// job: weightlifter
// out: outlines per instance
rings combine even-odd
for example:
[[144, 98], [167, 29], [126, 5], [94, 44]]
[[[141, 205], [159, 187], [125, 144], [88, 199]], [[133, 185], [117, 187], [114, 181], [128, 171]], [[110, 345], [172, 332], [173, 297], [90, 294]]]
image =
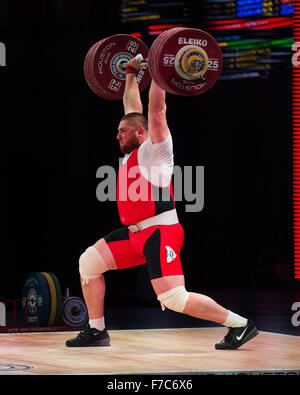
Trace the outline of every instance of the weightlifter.
[[[183, 243], [184, 233], [177, 217], [171, 181], [173, 169], [173, 150], [172, 137], [167, 123], [165, 93], [152, 79], [149, 92], [148, 121], [143, 115], [143, 109], [135, 71], [141, 67], [142, 61], [139, 55], [126, 65], [126, 81], [123, 101], [125, 114], [119, 123], [117, 137], [121, 152], [125, 155], [119, 170], [117, 191], [120, 220], [124, 226], [103, 237], [85, 251], [79, 258], [79, 269], [83, 294], [89, 314], [89, 324], [74, 338], [66, 341], [66, 347], [110, 346], [110, 336], [105, 328], [104, 313], [105, 279], [103, 275], [106, 271], [133, 267], [137, 265], [146, 264], [152, 286], [163, 309], [167, 308], [191, 316], [221, 324], [229, 328], [228, 332], [223, 340], [215, 345], [216, 349], [228, 350], [237, 349], [259, 333], [251, 320], [238, 315], [221, 306], [209, 297], [205, 295], [187, 291], [180, 258], [180, 253]], [[133, 172], [139, 179], [140, 190], [146, 195], [136, 199], [133, 193], [136, 179], [132, 176]]]

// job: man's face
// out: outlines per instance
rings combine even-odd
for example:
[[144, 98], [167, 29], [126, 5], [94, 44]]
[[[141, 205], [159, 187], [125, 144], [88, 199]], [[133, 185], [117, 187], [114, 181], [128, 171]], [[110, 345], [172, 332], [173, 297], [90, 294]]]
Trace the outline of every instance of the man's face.
[[136, 129], [126, 120], [122, 120], [119, 125], [118, 129], [117, 140], [119, 141], [120, 147], [120, 151], [125, 154], [128, 154], [140, 145], [137, 132], [138, 129]]

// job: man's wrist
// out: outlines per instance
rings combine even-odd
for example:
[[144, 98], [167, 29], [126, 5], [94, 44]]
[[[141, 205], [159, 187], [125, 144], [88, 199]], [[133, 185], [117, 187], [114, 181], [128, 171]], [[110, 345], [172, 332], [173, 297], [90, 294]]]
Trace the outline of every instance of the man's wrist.
[[126, 67], [126, 74], [133, 73], [135, 73], [136, 69], [130, 65], [127, 64]]

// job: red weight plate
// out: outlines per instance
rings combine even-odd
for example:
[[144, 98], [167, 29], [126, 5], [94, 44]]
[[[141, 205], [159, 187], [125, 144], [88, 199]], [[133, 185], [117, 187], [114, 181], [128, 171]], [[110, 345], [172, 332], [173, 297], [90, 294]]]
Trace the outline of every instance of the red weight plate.
[[159, 38], [160, 40], [161, 35], [159, 36], [158, 36], [156, 40], [153, 42], [149, 52], [148, 62], [148, 66], [150, 74], [153, 80], [161, 86], [159, 83], [159, 77], [157, 73], [157, 69], [156, 66], [159, 62], [159, 59], [157, 55], [158, 51], [158, 49], [160, 42]]
[[102, 44], [104, 41], [104, 39], [97, 42], [91, 47], [86, 56], [84, 62], [84, 75], [87, 83], [94, 93], [101, 97], [105, 99], [112, 99], [107, 92], [104, 91], [101, 86], [97, 81], [94, 74], [93, 69], [93, 62], [95, 51], [96, 51], [98, 46]]
[[115, 100], [114, 99], [113, 95], [111, 95], [103, 89], [102, 88], [95, 77], [93, 70], [93, 63], [94, 55], [99, 45], [101, 45], [104, 40], [100, 40], [100, 41], [94, 44], [90, 49], [87, 54], [85, 58], [84, 65], [84, 75], [87, 83], [94, 93], [101, 97], [105, 99], [111, 100]]
[[[153, 43], [149, 53], [149, 70], [152, 77], [157, 83], [161, 87], [168, 92], [174, 94], [178, 93], [172, 89], [168, 84], [167, 79], [165, 82], [164, 76], [160, 74], [159, 67], [160, 69], [160, 61], [162, 52], [162, 48], [169, 37], [177, 31], [181, 31], [183, 28], [173, 28], [166, 31], [157, 38]], [[174, 55], [166, 54], [162, 61], [167, 62], [174, 60]]]
[[[163, 53], [162, 51], [164, 48], [165, 43], [168, 43], [169, 38], [177, 32], [180, 32], [186, 28], [174, 28], [168, 30], [163, 33], [154, 41], [150, 50], [149, 57], [149, 70], [152, 77], [162, 88], [170, 93], [177, 94], [187, 94], [184, 92], [177, 92], [171, 87], [170, 82], [166, 77], [165, 73], [163, 74], [160, 73], [160, 69], [162, 64], [166, 67], [174, 67], [174, 61], [177, 50], [172, 52], [166, 53], [168, 52]], [[191, 81], [186, 81], [187, 86], [191, 85]]]
[[162, 46], [164, 43], [176, 28], [172, 29], [170, 29], [164, 32], [163, 34], [159, 35], [152, 45], [149, 52], [149, 60], [148, 65], [150, 74], [153, 79], [161, 88], [170, 93], [176, 94], [176, 92], [171, 89], [167, 84], [159, 73], [160, 55]]
[[93, 92], [99, 96], [106, 98], [105, 93], [97, 83], [97, 82], [94, 78], [92, 71], [93, 61], [93, 55], [97, 46], [98, 45], [105, 40], [101, 40], [93, 45], [88, 52], [85, 58], [84, 63], [84, 73], [85, 79], [87, 83]]
[[[84, 73], [87, 83], [94, 92], [105, 99], [114, 100], [122, 99], [124, 91], [126, 79], [125, 64], [138, 54], [142, 54], [143, 58], [148, 58], [149, 49], [140, 39], [126, 34], [119, 34], [107, 38], [95, 43], [87, 53], [84, 64]], [[142, 91], [147, 87], [151, 79], [147, 63], [146, 65], [136, 72], [137, 79], [139, 86], [139, 90]]]
[[[193, 96], [201, 94], [210, 89], [218, 80], [222, 71], [222, 67], [223, 63], [221, 50], [218, 44], [212, 36], [202, 30], [190, 28], [174, 28], [166, 31], [159, 36], [153, 43], [149, 53], [149, 70], [152, 77], [163, 89], [170, 93], [186, 96]], [[207, 69], [203, 75], [205, 82], [200, 78], [193, 80], [186, 79], [176, 71], [174, 64], [175, 58], [177, 54], [190, 46], [204, 50], [207, 55]]]

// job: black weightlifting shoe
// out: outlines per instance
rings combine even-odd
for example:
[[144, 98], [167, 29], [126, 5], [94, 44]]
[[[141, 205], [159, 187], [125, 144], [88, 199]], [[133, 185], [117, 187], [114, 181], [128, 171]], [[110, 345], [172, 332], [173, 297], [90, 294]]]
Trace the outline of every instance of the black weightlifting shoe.
[[220, 343], [215, 344], [215, 348], [218, 350], [234, 350], [236, 349], [253, 338], [259, 333], [256, 327], [252, 321], [248, 319], [247, 325], [244, 327], [229, 328], [228, 332], [224, 338]]
[[106, 346], [110, 346], [110, 338], [108, 333], [106, 329], [105, 328], [102, 332], [94, 328], [91, 328], [89, 324], [87, 324], [87, 326], [74, 338], [66, 341], [65, 344], [68, 347], [87, 347]]

